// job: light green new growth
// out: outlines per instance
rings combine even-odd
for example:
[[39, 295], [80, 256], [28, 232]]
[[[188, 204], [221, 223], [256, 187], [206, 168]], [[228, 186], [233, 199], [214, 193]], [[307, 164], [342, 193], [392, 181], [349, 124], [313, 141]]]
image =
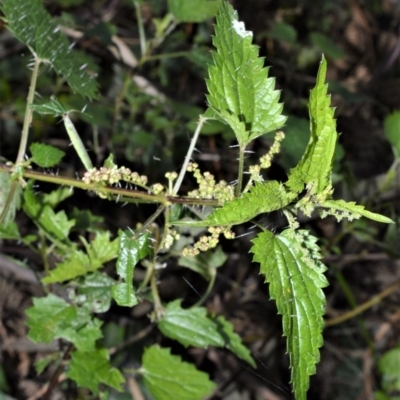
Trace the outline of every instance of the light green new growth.
[[333, 158], [337, 138], [336, 125], [336, 121], [333, 117], [334, 113], [334, 109], [330, 107], [330, 97], [327, 93], [328, 86], [325, 82], [327, 67], [327, 62], [323, 56], [321, 62], [319, 69], [315, 88], [311, 91], [309, 105], [310, 127], [311, 134], [309, 142], [305, 152], [301, 160], [296, 167], [292, 169], [286, 184], [291, 190], [299, 193], [303, 190], [305, 185], [311, 194], [316, 194], [320, 193], [330, 184]]
[[214, 65], [209, 67], [209, 77], [206, 81], [209, 93], [207, 97], [209, 105], [217, 116], [231, 126], [241, 147], [245, 147], [249, 142], [259, 136], [275, 130], [283, 126], [286, 118], [281, 114], [283, 107], [279, 100], [280, 91], [274, 90], [275, 78], [268, 78], [268, 69], [264, 67], [264, 59], [258, 56], [258, 47], [252, 44], [252, 33], [245, 30], [243, 22], [238, 21], [237, 13], [228, 2], [223, 1], [218, 14], [213, 43], [217, 50], [213, 52]]

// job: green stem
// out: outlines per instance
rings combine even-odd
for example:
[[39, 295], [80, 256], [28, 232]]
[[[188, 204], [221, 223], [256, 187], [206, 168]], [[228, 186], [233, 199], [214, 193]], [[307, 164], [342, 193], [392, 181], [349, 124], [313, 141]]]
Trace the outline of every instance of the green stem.
[[36, 89], [37, 80], [39, 72], [39, 68], [41, 61], [39, 58], [35, 57], [35, 59], [31, 79], [30, 86], [28, 94], [26, 107], [23, 126], [17, 158], [15, 164], [19, 163], [23, 161], [25, 156], [28, 139], [29, 133], [29, 129], [32, 119], [32, 110], [31, 106], [34, 101], [34, 97]]
[[142, 60], [145, 56], [146, 54], [146, 39], [144, 27], [143, 22], [140, 5], [138, 1], [134, 1], [134, 3], [136, 15], [138, 26], [140, 42], [141, 54], [141, 56]]
[[244, 163], [245, 147], [240, 145], [239, 148], [239, 158], [238, 175], [237, 184], [235, 192], [235, 196], [238, 197], [240, 196], [242, 188], [243, 180]]
[[145, 56], [142, 63], [155, 60], [180, 57], [185, 57], [190, 53], [187, 51], [183, 51], [179, 52], [175, 52], [163, 54], [151, 55]]
[[198, 123], [192, 139], [191, 140], [190, 145], [183, 164], [180, 172], [173, 189], [173, 194], [177, 194], [183, 181], [184, 177], [185, 176], [187, 167], [191, 159], [198, 138], [201, 130], [207, 118], [201, 115], [200, 114]]
[[201, 306], [208, 297], [212, 290], [214, 286], [216, 278], [216, 273], [215, 269], [212, 269], [212, 271], [209, 283], [206, 291], [204, 294], [191, 308], [194, 307]]

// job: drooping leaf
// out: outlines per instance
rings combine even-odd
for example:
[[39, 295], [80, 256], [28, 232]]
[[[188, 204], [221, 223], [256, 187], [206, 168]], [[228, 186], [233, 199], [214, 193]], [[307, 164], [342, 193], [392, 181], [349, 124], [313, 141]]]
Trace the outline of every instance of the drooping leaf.
[[118, 253], [119, 243], [118, 238], [110, 242], [110, 234], [108, 230], [104, 232], [98, 232], [94, 240], [89, 244], [85, 243], [87, 254], [79, 250], [76, 250], [70, 253], [64, 261], [56, 264], [56, 268], [50, 271], [49, 275], [43, 278], [42, 282], [46, 284], [70, 280], [97, 270], [103, 266], [107, 262], [117, 257]]
[[203, 252], [195, 257], [183, 256], [178, 259], [178, 265], [181, 266], [186, 267], [202, 275], [206, 280], [210, 280], [212, 274], [215, 274], [215, 269], [218, 268], [224, 264], [227, 258], [226, 254], [222, 250], [219, 246], [213, 251]]
[[361, 216], [383, 223], [394, 223], [391, 219], [385, 216], [365, 210], [364, 206], [358, 205], [354, 202], [347, 202], [343, 200], [327, 200], [318, 204], [319, 206], [327, 209], [326, 211], [322, 211], [321, 216], [324, 217], [327, 215], [333, 215], [339, 220], [343, 218], [346, 218], [350, 220], [355, 219], [361, 218]]
[[311, 134], [309, 142], [305, 152], [302, 158], [296, 167], [291, 170], [288, 180], [286, 184], [290, 189], [296, 192], [301, 192], [304, 188], [305, 184], [310, 191], [310, 194], [316, 194], [320, 193], [330, 184], [333, 158], [337, 139], [336, 125], [336, 121], [333, 117], [334, 113], [334, 109], [330, 107], [330, 96], [326, 94], [328, 86], [325, 82], [327, 67], [327, 62], [323, 56], [318, 72], [316, 85], [311, 92], [309, 105], [310, 125]]
[[125, 380], [119, 370], [111, 366], [107, 349], [101, 348], [89, 352], [77, 351], [71, 352], [71, 357], [70, 368], [67, 373], [67, 376], [72, 379], [81, 387], [89, 388], [94, 394], [98, 394], [99, 391], [98, 384], [105, 384], [121, 392], [121, 384], [125, 382]]
[[179, 299], [169, 303], [165, 309], [165, 313], [161, 321], [159, 322], [158, 327], [164, 335], [180, 342], [185, 346], [191, 345], [196, 347], [205, 348], [211, 345], [219, 347], [224, 346], [224, 340], [219, 331], [217, 326], [212, 319], [207, 317], [207, 310], [202, 307], [193, 307], [189, 309], [183, 309], [181, 306], [181, 300]]
[[192, 0], [189, 2], [186, 0], [168, 0], [168, 4], [169, 10], [179, 21], [184, 22], [202, 22], [215, 16], [218, 10], [219, 5], [221, 4], [221, 0]]
[[36, 142], [31, 144], [30, 149], [32, 156], [32, 161], [39, 166], [43, 168], [52, 167], [58, 164], [66, 153], [52, 146], [41, 143]]
[[309, 376], [315, 373], [316, 367], [320, 357], [319, 350], [323, 342], [322, 334], [325, 297], [321, 289], [327, 285], [327, 280], [323, 274], [326, 268], [319, 260], [319, 254], [316, 239], [304, 231], [293, 232], [289, 229], [276, 236], [271, 232], [267, 231], [260, 233], [257, 238], [253, 240], [254, 244], [251, 251], [254, 255], [254, 261], [261, 263], [260, 271], [269, 284], [270, 297], [276, 300], [278, 310], [283, 318], [283, 332], [287, 339], [287, 349], [290, 357], [291, 379], [296, 400], [306, 400], [306, 395], [309, 385]]
[[232, 323], [227, 320], [222, 316], [218, 316], [215, 321], [219, 326], [219, 330], [224, 338], [225, 342], [225, 347], [231, 351], [237, 356], [241, 359], [247, 362], [254, 368], [256, 368], [255, 362], [251, 355], [250, 351], [247, 347], [243, 345], [242, 341], [239, 335], [234, 332]]
[[194, 365], [182, 361], [180, 357], [171, 354], [169, 349], [161, 348], [157, 345], [153, 345], [145, 350], [143, 357], [143, 363], [141, 371], [146, 386], [155, 400], [203, 400], [216, 386], [209, 378], [207, 374], [196, 369]]
[[119, 233], [119, 247], [118, 258], [116, 268], [118, 274], [124, 282], [114, 285], [111, 289], [112, 296], [118, 305], [132, 307], [138, 303], [134, 293], [133, 281], [134, 269], [137, 263], [151, 253], [151, 249], [148, 238], [148, 235], [142, 235], [137, 238], [133, 238], [133, 234], [128, 234], [120, 230]]
[[26, 311], [28, 318], [27, 324], [29, 328], [29, 332], [28, 337], [35, 342], [43, 342], [48, 343], [55, 339], [61, 338], [71, 341], [80, 351], [89, 351], [94, 350], [96, 340], [102, 337], [101, 329], [100, 329], [102, 322], [96, 318], [92, 319], [88, 311], [66, 303], [63, 299], [50, 293], [47, 297], [33, 299], [33, 306]]
[[232, 225], [243, 223], [250, 220], [260, 214], [275, 211], [280, 209], [291, 203], [297, 196], [295, 193], [286, 191], [285, 187], [277, 181], [269, 181], [264, 183], [257, 182], [250, 192], [247, 192], [240, 197], [226, 203], [220, 208], [216, 210], [204, 220], [200, 221], [180, 221], [174, 222], [175, 225], [188, 226], [209, 226]]
[[393, 147], [395, 154], [396, 158], [400, 158], [400, 111], [395, 111], [389, 115], [385, 119], [384, 124], [384, 128], [386, 136], [389, 141]]
[[16, 38], [27, 45], [38, 58], [52, 66], [58, 74], [62, 75], [72, 89], [82, 95], [91, 98], [96, 98], [98, 90], [96, 81], [86, 72], [87, 63], [80, 53], [72, 49], [66, 36], [60, 32], [59, 28], [56, 23], [45, 9], [41, 0], [3, 0], [0, 9], [4, 13], [8, 28]]
[[217, 50], [213, 52], [214, 64], [209, 67], [209, 77], [206, 81], [209, 93], [207, 97], [208, 102], [220, 118], [230, 125], [235, 132], [238, 141], [241, 146], [245, 146], [248, 142], [257, 137], [282, 127], [286, 119], [281, 113], [283, 108], [279, 101], [279, 91], [275, 90], [275, 79], [268, 77], [268, 69], [263, 66], [264, 60], [258, 57], [258, 47], [252, 44], [252, 33], [245, 30], [244, 23], [238, 21], [237, 13], [228, 2], [223, 1], [219, 10], [213, 43]]
[[[5, 226], [15, 219], [16, 211], [21, 207], [22, 189], [21, 185], [17, 182], [13, 181], [9, 173], [4, 172], [0, 171], [0, 214], [1, 218], [0, 221], [0, 225]], [[12, 191], [14, 193], [9, 193]]]

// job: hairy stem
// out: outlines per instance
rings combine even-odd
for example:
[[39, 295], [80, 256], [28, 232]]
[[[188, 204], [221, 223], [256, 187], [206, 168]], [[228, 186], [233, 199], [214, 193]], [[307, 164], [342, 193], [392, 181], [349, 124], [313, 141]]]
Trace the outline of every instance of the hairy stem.
[[244, 161], [245, 150], [245, 146], [240, 146], [239, 149], [239, 159], [238, 174], [237, 185], [235, 191], [235, 197], [239, 197], [241, 193], [243, 181]]
[[184, 177], [185, 176], [187, 167], [191, 159], [198, 138], [202, 128], [207, 118], [201, 115], [200, 114], [198, 123], [192, 139], [191, 140], [190, 145], [183, 164], [180, 172], [173, 189], [173, 194], [177, 194], [183, 181]]

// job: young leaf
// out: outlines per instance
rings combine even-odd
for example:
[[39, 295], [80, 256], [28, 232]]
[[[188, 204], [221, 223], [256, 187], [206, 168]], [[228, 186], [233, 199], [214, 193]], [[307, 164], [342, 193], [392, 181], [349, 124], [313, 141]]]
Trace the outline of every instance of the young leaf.
[[222, 316], [218, 316], [215, 321], [219, 326], [219, 330], [223, 336], [225, 340], [225, 347], [234, 353], [238, 357], [247, 362], [254, 368], [256, 368], [255, 362], [248, 348], [242, 344], [242, 341], [239, 335], [234, 332], [232, 323], [227, 320]]
[[[69, 188], [65, 187], [58, 187], [57, 189], [47, 194], [43, 194], [43, 203], [48, 205], [52, 208], [54, 209], [57, 205], [66, 199], [73, 195], [73, 191]], [[72, 218], [75, 219], [76, 221], [76, 218]]]
[[58, 164], [66, 153], [52, 146], [41, 143], [31, 143], [30, 149], [32, 156], [32, 161], [39, 166], [43, 168], [52, 167]]
[[143, 363], [141, 371], [146, 386], [155, 400], [202, 400], [217, 386], [211, 381], [206, 373], [197, 370], [194, 365], [182, 361], [180, 357], [170, 354], [170, 350], [161, 348], [157, 345], [153, 345], [145, 350], [143, 357]]
[[223, 1], [218, 14], [213, 43], [217, 50], [213, 55], [214, 65], [209, 67], [209, 77], [206, 81], [209, 93], [207, 97], [208, 102], [220, 118], [230, 125], [235, 132], [239, 144], [243, 147], [254, 138], [282, 127], [286, 119], [281, 113], [283, 106], [279, 102], [279, 91], [274, 90], [275, 78], [268, 78], [268, 69], [263, 66], [264, 59], [258, 57], [258, 47], [252, 44], [252, 33], [245, 30], [244, 23], [238, 21], [237, 13], [228, 2]]
[[260, 233], [257, 238], [253, 240], [254, 245], [251, 249], [255, 261], [261, 264], [260, 270], [270, 284], [270, 296], [276, 300], [278, 311], [283, 317], [283, 332], [287, 339], [287, 347], [290, 359], [290, 365], [292, 370], [291, 379], [296, 400], [306, 400], [306, 395], [309, 385], [309, 376], [315, 373], [316, 369], [315, 365], [319, 360], [319, 348], [323, 344], [322, 332], [324, 324], [323, 319], [325, 300], [324, 294], [321, 289], [327, 285], [327, 281], [323, 273], [327, 268], [319, 261], [318, 247], [315, 239], [305, 231], [294, 232], [287, 230], [277, 236], [268, 231]]
[[81, 56], [79, 52], [72, 50], [67, 38], [60, 30], [56, 23], [45, 9], [41, 0], [3, 0], [0, 9], [4, 13], [9, 29], [17, 39], [26, 44], [35, 55], [37, 57], [43, 61], [53, 66], [56, 72], [64, 77], [73, 91], [90, 98], [96, 98], [98, 90], [96, 81], [85, 71], [87, 65], [86, 58]]
[[92, 319], [88, 311], [68, 304], [61, 298], [50, 293], [46, 298], [33, 298], [33, 306], [26, 311], [28, 318], [27, 324], [30, 330], [28, 336], [33, 342], [43, 342], [48, 343], [57, 338], [62, 338], [74, 343], [77, 348], [82, 351], [94, 351], [95, 341], [103, 336], [100, 329], [102, 322], [97, 319]]
[[168, 0], [168, 7], [171, 13], [173, 13], [178, 20], [182, 22], [202, 22], [215, 16], [218, 10], [221, 0], [192, 0], [189, 2], [186, 0]]
[[29, 107], [34, 111], [40, 114], [44, 115], [49, 114], [55, 116], [61, 116], [68, 113], [68, 111], [58, 100], [55, 96], [51, 96], [51, 101], [46, 103], [40, 104], [33, 104]]
[[33, 192], [31, 182], [26, 188], [24, 192], [24, 201], [23, 208], [27, 215], [32, 218], [36, 225], [46, 233], [50, 240], [54, 241], [61, 245], [69, 242], [68, 236], [71, 228], [75, 223], [74, 219], [69, 221], [64, 211], [57, 212], [56, 214], [49, 205], [43, 204]]
[[193, 307], [189, 309], [183, 309], [181, 306], [181, 300], [179, 299], [169, 303], [165, 309], [165, 313], [161, 321], [159, 322], [158, 327], [164, 335], [180, 342], [185, 346], [193, 346], [202, 348], [206, 348], [210, 345], [220, 347], [224, 346], [224, 339], [218, 330], [218, 326], [207, 316], [207, 310], [202, 307]]
[[67, 376], [75, 381], [79, 386], [88, 388], [95, 394], [99, 393], [98, 385], [103, 383], [121, 392], [121, 385], [125, 380], [121, 373], [115, 368], [111, 367], [109, 356], [107, 349], [101, 348], [90, 352], [74, 351], [71, 355], [70, 369], [67, 373]]
[[0, 225], [0, 239], [18, 240], [22, 239], [21, 238], [19, 231], [18, 226], [13, 220], [6, 225]]
[[118, 305], [132, 307], [138, 303], [134, 293], [133, 283], [134, 269], [137, 263], [151, 252], [151, 248], [148, 239], [148, 235], [141, 235], [136, 239], [132, 238], [133, 234], [128, 234], [120, 230], [119, 233], [119, 253], [116, 267], [118, 275], [125, 281], [111, 287], [112, 298], [115, 299]]
[[107, 230], [106, 232], [98, 232], [95, 238], [89, 246], [86, 242], [85, 245], [88, 255], [79, 250], [75, 250], [71, 252], [65, 261], [56, 264], [56, 268], [50, 271], [49, 275], [43, 278], [42, 282], [46, 284], [70, 280], [97, 270], [103, 266], [107, 262], [117, 257], [118, 253], [119, 242], [117, 238], [113, 241], [110, 241], [110, 234]]
[[276, 181], [270, 181], [263, 183], [256, 183], [254, 187], [250, 191], [235, 199], [224, 204], [224, 206], [216, 210], [204, 220], [200, 221], [180, 221], [174, 222], [175, 225], [188, 226], [210, 226], [233, 225], [240, 224], [250, 220], [260, 214], [278, 210], [290, 204], [297, 196], [295, 193], [286, 191], [283, 185]]
[[316, 194], [320, 193], [330, 184], [333, 158], [337, 139], [336, 125], [336, 121], [333, 117], [334, 113], [334, 109], [330, 107], [330, 96], [326, 95], [328, 86], [325, 82], [327, 67], [327, 62], [323, 56], [317, 76], [317, 83], [310, 95], [309, 110], [311, 136], [306, 150], [297, 166], [291, 170], [288, 180], [286, 184], [291, 190], [300, 193], [306, 184], [311, 194]]
[[321, 216], [324, 217], [328, 215], [333, 215], [339, 220], [343, 218], [346, 218], [350, 220], [354, 219], [358, 219], [362, 216], [383, 223], [394, 223], [391, 219], [385, 216], [365, 210], [364, 206], [355, 204], [355, 202], [347, 202], [343, 200], [327, 200], [317, 204], [321, 207], [329, 209], [321, 212]]

